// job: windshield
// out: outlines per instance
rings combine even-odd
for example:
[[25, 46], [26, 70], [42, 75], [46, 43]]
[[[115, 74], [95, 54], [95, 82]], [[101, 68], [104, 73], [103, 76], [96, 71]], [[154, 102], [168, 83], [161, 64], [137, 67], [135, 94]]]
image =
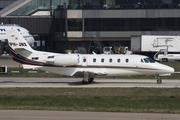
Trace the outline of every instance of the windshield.
[[151, 62], [149, 63], [155, 63], [155, 61], [153, 59], [149, 58], [144, 58], [145, 63]]

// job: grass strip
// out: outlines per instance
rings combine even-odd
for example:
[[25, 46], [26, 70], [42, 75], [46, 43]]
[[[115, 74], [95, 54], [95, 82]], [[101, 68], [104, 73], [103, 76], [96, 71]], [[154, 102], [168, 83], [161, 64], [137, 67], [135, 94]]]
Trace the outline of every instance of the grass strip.
[[179, 88], [97, 88], [93, 89], [89, 88], [0, 88], [0, 109], [14, 109], [37, 110], [56, 110], [79, 111], [94, 111], [115, 112], [138, 112], [161, 113], [180, 113], [180, 95]]

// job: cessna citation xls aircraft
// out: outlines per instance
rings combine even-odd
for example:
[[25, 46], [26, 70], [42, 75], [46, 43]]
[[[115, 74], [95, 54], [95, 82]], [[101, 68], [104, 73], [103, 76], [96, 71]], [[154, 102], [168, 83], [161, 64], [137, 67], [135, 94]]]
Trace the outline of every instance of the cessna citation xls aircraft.
[[28, 30], [16, 24], [5, 24], [1, 23], [0, 28], [0, 41], [4, 41], [7, 40], [6, 31], [6, 29], [11, 29], [13, 26], [13, 28], [18, 30], [18, 32], [22, 35], [29, 45], [33, 45], [34, 43], [34, 39], [32, 35], [30, 34]]
[[157, 77], [157, 83], [161, 83], [162, 82], [159, 76], [164, 75], [169, 75], [174, 72], [174, 69], [168, 66], [159, 63], [145, 56], [139, 55], [124, 55], [110, 54], [112, 55], [104, 54], [61, 54], [48, 52], [38, 51], [33, 50], [27, 43], [19, 32], [15, 29], [11, 28], [6, 30], [9, 44], [13, 57], [14, 60], [18, 62], [23, 64], [23, 68], [26, 69], [30, 69], [29, 68], [48, 71], [54, 73], [70, 76], [76, 76], [85, 78], [81, 81], [85, 84], [90, 83], [95, 79], [93, 78], [97, 76], [128, 75], [156, 75]]

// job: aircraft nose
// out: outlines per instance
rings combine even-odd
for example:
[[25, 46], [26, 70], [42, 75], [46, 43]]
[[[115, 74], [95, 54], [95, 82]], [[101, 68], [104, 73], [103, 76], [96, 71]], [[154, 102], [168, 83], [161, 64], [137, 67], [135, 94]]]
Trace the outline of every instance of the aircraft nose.
[[169, 73], [174, 73], [175, 69], [174, 71], [174, 68], [170, 67], [169, 71], [171, 72]]
[[175, 69], [174, 71], [174, 68], [167, 66], [166, 65], [165, 71], [167, 71], [169, 73], [174, 73]]

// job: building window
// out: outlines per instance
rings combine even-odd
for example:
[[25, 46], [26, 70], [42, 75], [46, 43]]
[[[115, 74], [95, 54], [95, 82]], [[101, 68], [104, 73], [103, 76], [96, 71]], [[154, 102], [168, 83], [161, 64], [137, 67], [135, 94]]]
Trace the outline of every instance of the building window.
[[140, 31], [150, 31], [157, 30], [157, 19], [155, 18], [143, 18], [139, 19], [139, 27]]
[[84, 29], [86, 31], [102, 31], [102, 23], [103, 23], [101, 18], [93, 18], [89, 19], [84, 19], [84, 23], [85, 21], [84, 26], [85, 26]]
[[176, 30], [176, 19], [172, 18], [159, 18], [158, 21], [158, 30], [163, 31]]
[[120, 29], [120, 19], [116, 18], [106, 18], [104, 19], [103, 20], [103, 31], [119, 31]]
[[129, 19], [130, 18], [124, 18], [126, 19], [121, 19], [121, 30], [124, 31], [138, 31], [138, 25], [139, 23], [137, 18], [133, 18]]
[[68, 19], [68, 31], [82, 31], [82, 19]]

